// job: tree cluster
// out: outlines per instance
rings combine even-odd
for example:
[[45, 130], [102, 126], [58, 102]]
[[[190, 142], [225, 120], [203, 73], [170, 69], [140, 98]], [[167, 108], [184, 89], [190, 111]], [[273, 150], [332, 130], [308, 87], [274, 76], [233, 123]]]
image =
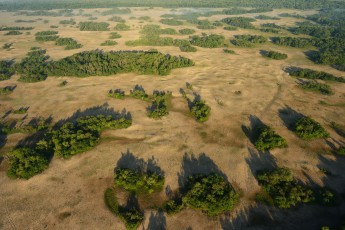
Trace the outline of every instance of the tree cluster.
[[103, 46], [113, 46], [118, 44], [116, 41], [112, 40], [107, 40], [105, 41], [99, 45]]
[[204, 34], [201, 36], [195, 35], [190, 37], [190, 43], [193, 45], [206, 48], [215, 48], [222, 47], [224, 43], [225, 39], [224, 36], [220, 35], [212, 34], [208, 35]]
[[14, 62], [12, 61], [4, 60], [0, 60], [0, 81], [7, 80], [11, 78], [11, 77], [15, 72], [15, 70], [13, 66]]
[[79, 27], [80, 31], [109, 31], [109, 27], [108, 29], [109, 24], [105, 22], [95, 22], [89, 21], [91, 22], [81, 22], [79, 23]]
[[287, 146], [287, 142], [284, 138], [279, 135], [270, 127], [266, 125], [261, 125], [254, 130], [255, 140], [255, 146], [258, 150], [262, 151], [269, 150], [276, 148], [286, 148]]
[[230, 18], [225, 18], [221, 21], [231, 26], [240, 27], [240, 28], [249, 29], [254, 29], [255, 27], [250, 23], [255, 21], [257, 21], [256, 20], [252, 18], [242, 17], [228, 17]]
[[19, 35], [24, 34], [22, 32], [15, 30], [10, 30], [12, 31], [8, 31], [8, 32], [4, 34], [5, 36], [12, 35]]
[[123, 99], [125, 96], [125, 92], [123, 90], [119, 89], [112, 89], [108, 91], [108, 96], [114, 98], [119, 99]]
[[148, 110], [148, 117], [156, 119], [159, 119], [169, 114], [168, 110], [168, 106], [170, 98], [171, 98], [172, 94], [171, 92], [159, 91], [155, 90], [153, 93], [152, 100], [152, 104], [148, 107], [147, 112]]
[[301, 88], [306, 90], [318, 92], [325, 95], [333, 95], [334, 93], [329, 85], [322, 83], [320, 83], [315, 80], [306, 81], [300, 80], [298, 83]]
[[297, 136], [305, 140], [310, 140], [322, 138], [328, 138], [330, 135], [320, 124], [311, 118], [309, 117], [303, 117], [299, 119], [294, 123], [293, 129]]
[[333, 81], [345, 83], [345, 79], [341, 77], [333, 76], [335, 75], [331, 74], [321, 71], [316, 71], [311, 69], [303, 68], [293, 67], [288, 70], [289, 75], [295, 77], [310, 79], [314, 79], [312, 80], [318, 79], [328, 81]]
[[287, 54], [282, 53], [274, 51], [265, 51], [267, 52], [263, 52], [262, 55], [269, 58], [277, 60], [282, 60], [287, 58], [288, 57]]
[[56, 41], [56, 45], [63, 46], [65, 46], [65, 50], [77, 49], [82, 47], [82, 45], [77, 42], [77, 41], [72, 38], [58, 38]]
[[21, 74], [20, 75], [19, 81], [28, 82], [35, 82], [42, 81], [46, 79], [48, 75], [47, 70], [47, 65], [48, 65], [47, 61], [49, 57], [50, 56], [46, 55], [46, 50], [45, 50], [37, 49], [39, 50], [34, 50], [29, 52], [26, 57], [22, 59], [20, 63], [16, 64], [15, 68], [17, 73]]
[[59, 38], [58, 33], [57, 31], [53, 31], [50, 30], [46, 31], [41, 31], [36, 33], [35, 36], [36, 41], [42, 42], [49, 41], [55, 41]]
[[66, 25], [75, 25], [76, 23], [76, 21], [75, 20], [71, 18], [72, 19], [67, 20], [63, 20], [59, 22], [59, 24]]
[[267, 42], [267, 38], [263, 36], [259, 35], [236, 35], [234, 40], [231, 40], [231, 43], [237, 46], [244, 47], [253, 47], [255, 43], [256, 44], [261, 44]]
[[130, 26], [127, 25], [123, 23], [118, 23], [114, 28], [114, 30], [121, 31], [126, 31], [130, 30]]

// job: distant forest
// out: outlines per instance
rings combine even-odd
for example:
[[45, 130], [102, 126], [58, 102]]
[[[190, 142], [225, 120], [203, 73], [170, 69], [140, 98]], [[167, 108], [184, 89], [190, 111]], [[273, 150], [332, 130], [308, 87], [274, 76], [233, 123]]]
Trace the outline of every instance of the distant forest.
[[0, 2], [0, 10], [44, 10], [53, 9], [98, 8], [125, 7], [137, 7], [141, 6], [148, 7], [206, 7], [214, 8], [219, 7], [248, 7], [271, 8], [283, 8], [306, 9], [326, 8], [330, 7], [335, 8], [343, 8], [345, 5], [345, 1], [329, 0], [215, 0], [213, 1], [197, 0], [123, 0], [11, 0]]

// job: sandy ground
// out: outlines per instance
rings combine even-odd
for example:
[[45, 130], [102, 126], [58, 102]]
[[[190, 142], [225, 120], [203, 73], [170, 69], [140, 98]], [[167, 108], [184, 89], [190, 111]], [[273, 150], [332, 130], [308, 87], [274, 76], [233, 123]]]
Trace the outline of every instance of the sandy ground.
[[[120, 33], [123, 37], [118, 39], [119, 45], [112, 47], [102, 47], [98, 45], [108, 39], [110, 32], [80, 32], [76, 26], [60, 26], [58, 30], [61, 37], [72, 37], [84, 45], [82, 49], [67, 51], [51, 42], [39, 43], [34, 41], [34, 32], [50, 29], [49, 25], [56, 25], [66, 17], [35, 17], [13, 16], [9, 13], [1, 13], [1, 24], [6, 25], [35, 26], [30, 35], [3, 36], [4, 32], [0, 32], [0, 46], [6, 42], [14, 42], [14, 49], [10, 51], [0, 50], [2, 59], [22, 59], [31, 46], [39, 46], [46, 49], [51, 58], [56, 59], [84, 50], [100, 48], [106, 50], [157, 49], [162, 52], [189, 57], [197, 64], [193, 67], [173, 70], [171, 74], [165, 77], [130, 74], [121, 74], [116, 76], [80, 78], [66, 77], [60, 78], [50, 77], [45, 81], [33, 84], [17, 82], [18, 75], [9, 80], [0, 82], [0, 87], [15, 84], [18, 88], [11, 94], [0, 98], [0, 113], [24, 106], [30, 106], [26, 120], [40, 116], [53, 118], [54, 122], [77, 115], [90, 114], [112, 110], [117, 111], [128, 110], [133, 118], [133, 124], [129, 129], [102, 132], [102, 143], [93, 149], [68, 160], [53, 159], [47, 171], [28, 180], [11, 180], [6, 175], [7, 162], [3, 160], [0, 166], [0, 229], [124, 229], [123, 223], [108, 211], [103, 201], [104, 190], [113, 184], [113, 171], [118, 162], [131, 163], [131, 159], [154, 160], [165, 173], [166, 179], [165, 186], [177, 191], [179, 181], [190, 173], [220, 171], [224, 173], [232, 185], [241, 195], [241, 202], [230, 215], [210, 219], [200, 212], [187, 209], [174, 216], [168, 216], [146, 208], [144, 225], [139, 229], [269, 229], [273, 228], [296, 229], [316, 229], [323, 225], [337, 225], [345, 213], [344, 205], [337, 207], [301, 206], [293, 210], [283, 211], [254, 203], [254, 194], [261, 189], [253, 175], [257, 170], [277, 166], [290, 168], [298, 179], [307, 184], [326, 186], [341, 194], [345, 194], [345, 180], [343, 172], [344, 159], [329, 154], [332, 145], [344, 144], [345, 138], [329, 127], [331, 120], [345, 127], [344, 112], [345, 84], [329, 83], [336, 93], [330, 97], [300, 90], [282, 68], [291, 65], [321, 70], [345, 77], [344, 73], [327, 66], [315, 65], [304, 56], [304, 50], [277, 46], [269, 44], [247, 49], [230, 46], [238, 55], [225, 54], [222, 48], [212, 49], [198, 48], [197, 53], [181, 53], [178, 47], [126, 47], [125, 41], [139, 38], [140, 26], [149, 23], [158, 23], [160, 15], [171, 11], [158, 8], [147, 10], [136, 8], [131, 15], [121, 15], [133, 29]], [[149, 94], [155, 89], [173, 91], [172, 107], [169, 115], [160, 120], [153, 120], [146, 116], [147, 103], [133, 99], [115, 100], [106, 96], [108, 89], [120, 88], [128, 92], [137, 84], [142, 85]], [[268, 153], [258, 153], [243, 131], [243, 126], [250, 126], [250, 118], [256, 117], [273, 128], [288, 141], [289, 148]], [[306, 142], [299, 139], [287, 128], [284, 122], [291, 120], [293, 111], [311, 116], [325, 127], [332, 134], [330, 139]], [[186, 89], [186, 82], [190, 83], [212, 109], [210, 119], [204, 124], [197, 123], [188, 113], [188, 107], [179, 92], [180, 88]], [[258, 53], [262, 49], [270, 49], [287, 53], [289, 58], [283, 61], [265, 59]], [[151, 197], [139, 198], [140, 204], [145, 208], [151, 202], [159, 205], [167, 198], [164, 191]], [[25, 138], [24, 134], [7, 135], [6, 145], [0, 150], [3, 154]], [[203, 32], [221, 34], [230, 40], [234, 34], [254, 33], [254, 31], [226, 31], [220, 28], [215, 30], [197, 30], [197, 35]], [[289, 18], [278, 21], [261, 20], [255, 23], [275, 22], [280, 25], [292, 25], [300, 19]], [[151, 15], [151, 22], [142, 22], [127, 19], [132, 15], [137, 16]], [[98, 21], [105, 21], [112, 16], [98, 16], [94, 9], [84, 11], [98, 17]], [[14, 23], [18, 19], [32, 19], [44, 19], [35, 23]], [[195, 28], [187, 24], [175, 27], [162, 25], [162, 28]], [[276, 15], [282, 12], [294, 12], [290, 10], [276, 10], [266, 15]], [[327, 176], [321, 172], [321, 168], [329, 170], [332, 176]], [[58, 87], [63, 80], [69, 81], [66, 87]], [[87, 21], [85, 17], [77, 16], [76, 21]], [[290, 116], [284, 116], [283, 109], [290, 111]], [[20, 114], [8, 118], [23, 118]], [[213, 15], [212, 20], [224, 18]], [[184, 38], [188, 36], [177, 35], [171, 37]], [[329, 104], [320, 104], [321, 99]], [[49, 20], [48, 24], [42, 23], [45, 19]], [[112, 28], [117, 23], [110, 22]]]

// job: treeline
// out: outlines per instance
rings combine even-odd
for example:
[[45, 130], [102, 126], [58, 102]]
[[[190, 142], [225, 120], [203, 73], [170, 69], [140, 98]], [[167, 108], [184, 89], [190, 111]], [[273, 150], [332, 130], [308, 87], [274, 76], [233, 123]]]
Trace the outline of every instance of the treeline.
[[80, 21], [79, 26], [80, 31], [109, 31], [109, 27], [108, 29], [109, 23], [103, 22], [81, 22]]
[[306, 69], [295, 67], [291, 67], [285, 70], [290, 76], [302, 78], [311, 79], [315, 80], [316, 79], [328, 81], [333, 81], [345, 83], [345, 79], [341, 77], [333, 76], [335, 75], [331, 74], [325, 72], [312, 70], [310, 69]]
[[94, 51], [87, 51], [70, 56], [50, 63], [47, 67], [48, 74], [51, 76], [77, 76], [84, 77], [86, 76], [109, 75], [128, 72], [135, 72], [141, 74], [150, 74], [167, 75], [174, 68], [187, 67], [195, 64], [189, 59], [182, 57], [171, 56], [167, 54], [139, 51], [121, 51], [117, 52], [113, 51], [109, 52], [104, 52], [100, 50], [96, 50]]
[[6, 26], [2, 26], [1, 28], [0, 26], [0, 31], [6, 31], [21, 30], [31, 30], [35, 28], [33, 27], [12, 27], [12, 26], [10, 27]]
[[141, 6], [148, 7], [200, 7], [213, 8], [242, 7], [271, 8], [281, 8], [304, 9], [312, 9], [333, 7], [334, 8], [344, 8], [344, 2], [333, 0], [312, 0], [314, 1], [306, 0], [301, 0], [297, 1], [293, 0], [278, 1], [274, 0], [263, 0], [259, 1], [253, 0], [226, 0], [204, 1], [200, 0], [170, 1], [148, 0], [139, 2], [135, 0], [119, 0], [115, 2], [111, 0], [58, 0], [45, 1], [43, 0], [33, 0], [29, 2], [24, 0], [19, 0], [15, 2], [7, 1], [0, 3], [0, 10], [38, 10], [78, 8], [101, 8], [124, 7], [137, 7]]

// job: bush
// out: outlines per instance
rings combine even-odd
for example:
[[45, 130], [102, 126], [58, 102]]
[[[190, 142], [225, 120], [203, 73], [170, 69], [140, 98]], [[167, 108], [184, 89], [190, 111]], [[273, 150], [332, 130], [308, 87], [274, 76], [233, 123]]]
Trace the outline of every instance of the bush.
[[27, 113], [28, 109], [28, 106], [27, 108], [23, 107], [18, 109], [17, 109], [13, 111], [13, 114], [23, 114]]
[[13, 66], [13, 61], [1, 60], [0, 61], [0, 81], [6, 80], [10, 79], [12, 75], [14, 75], [15, 72]]
[[19, 35], [24, 34], [22, 32], [14, 30], [10, 31], [4, 34], [5, 35]]
[[207, 35], [204, 34], [203, 36], [196, 36], [198, 35], [192, 36], [190, 38], [190, 43], [193, 45], [206, 48], [215, 48], [222, 47], [225, 39], [224, 36], [215, 34]]
[[173, 35], [177, 34], [177, 31], [175, 29], [171, 28], [167, 28], [165, 29], [160, 29], [160, 34], [164, 34]]
[[267, 33], [272, 33], [277, 34], [282, 33], [280, 31], [275, 29], [269, 28], [261, 28], [263, 29], [258, 29], [261, 31]]
[[16, 27], [2, 26], [1, 28], [0, 26], [0, 31], [6, 31], [21, 30], [31, 30], [35, 28], [33, 27]]
[[200, 122], [204, 122], [207, 121], [210, 114], [211, 108], [202, 100], [196, 97], [192, 103], [191, 104], [190, 110], [192, 115]]
[[173, 41], [173, 45], [178, 47], [185, 46], [190, 46], [190, 41], [188, 40], [180, 39], [176, 39]]
[[0, 95], [6, 95], [11, 93], [15, 89], [15, 85], [14, 87], [8, 86], [4, 87], [0, 87]]
[[246, 47], [250, 47], [254, 44], [261, 44], [266, 42], [267, 40], [267, 38], [263, 36], [259, 35], [236, 35], [235, 37], [236, 39], [231, 41], [234, 45]]
[[104, 46], [113, 46], [119, 44], [115, 41], [111, 40], [107, 40], [99, 45]]
[[270, 150], [276, 148], [286, 148], [287, 144], [286, 140], [279, 135], [273, 130], [268, 126], [264, 125], [260, 126], [262, 127], [258, 127], [255, 131], [256, 133], [256, 137], [255, 146], [256, 148], [261, 151]]
[[170, 200], [164, 203], [162, 207], [163, 210], [169, 215], [175, 214], [181, 211], [184, 207], [183, 202], [182, 204], [182, 199], [177, 199], [173, 200]]
[[[7, 49], [8, 50], [12, 47], [13, 43], [5, 43], [2, 47], [3, 49]], [[0, 70], [1, 72], [1, 68]]]
[[109, 27], [109, 24], [105, 22], [81, 22], [80, 21], [79, 26], [80, 31], [107, 31], [109, 30], [108, 25]]
[[236, 54], [235, 51], [227, 49], [224, 49], [223, 52], [225, 53], [232, 54]]
[[318, 191], [317, 196], [316, 198], [318, 203], [324, 206], [330, 206], [335, 205], [336, 202], [335, 195], [332, 191], [326, 189], [322, 189]]
[[122, 36], [116, 32], [111, 32], [109, 39], [115, 39], [123, 37]]
[[108, 95], [110, 97], [112, 97], [118, 99], [123, 99], [125, 95], [125, 92], [123, 90], [119, 89], [117, 89], [111, 90], [113, 89], [109, 90]]
[[125, 20], [122, 18], [118, 16], [114, 16], [110, 18], [109, 17], [108, 21], [112, 21], [121, 23], [125, 23]]
[[263, 52], [262, 55], [269, 58], [277, 60], [282, 60], [287, 58], [288, 57], [287, 54], [282, 53], [273, 51], [269, 51], [267, 52]]
[[297, 184], [297, 181], [293, 177], [292, 173], [287, 169], [283, 168], [279, 168], [274, 170], [265, 172], [259, 173], [257, 177], [260, 185], [262, 185], [265, 191], [272, 198], [274, 205], [280, 208], [290, 208], [291, 206], [295, 206], [301, 203], [307, 203], [312, 202], [315, 198], [312, 190]]
[[232, 17], [230, 18], [226, 18], [221, 21], [231, 26], [239, 27], [241, 28], [248, 29], [252, 29], [256, 28], [250, 23], [256, 21], [255, 19], [243, 17]]
[[8, 154], [9, 164], [9, 168], [7, 172], [7, 175], [12, 178], [19, 178], [28, 179], [35, 175], [40, 173], [45, 170], [48, 166], [49, 162], [45, 157], [35, 152], [35, 150], [28, 148], [19, 148], [21, 149], [16, 149], [12, 151]]
[[195, 175], [189, 178], [188, 185], [188, 191], [182, 199], [185, 205], [194, 209], [201, 210], [205, 212], [210, 216], [214, 216], [232, 210], [234, 206], [238, 201], [238, 196], [235, 191], [231, 188], [230, 184], [222, 177], [216, 174], [211, 174], [209, 175]]
[[183, 25], [183, 22], [175, 19], [161, 19], [159, 22], [163, 24], [176, 26]]
[[68, 83], [69, 82], [65, 80], [63, 81], [58, 85], [62, 87], [67, 85]]
[[72, 19], [67, 20], [63, 20], [59, 22], [59, 24], [66, 25], [75, 25], [76, 24], [75, 20], [71, 18]]
[[337, 154], [343, 156], [345, 156], [345, 147], [343, 146], [339, 148], [334, 152]]
[[302, 117], [295, 122], [294, 127], [294, 131], [296, 135], [305, 140], [309, 140], [321, 138], [325, 138], [329, 137], [329, 133], [317, 122], [311, 118], [309, 117]]
[[307, 38], [291, 37], [272, 37], [271, 40], [274, 44], [288, 46], [299, 48], [304, 48], [309, 47], [315, 45], [315, 39], [311, 38]]
[[312, 70], [310, 69], [306, 69], [294, 67], [292, 67], [288, 72], [290, 76], [303, 78], [310, 79], [318, 79], [328, 81], [332, 81], [341, 82], [345, 83], [345, 78], [339, 77], [337, 77], [331, 74], [325, 72]]
[[35, 40], [39, 42], [55, 41], [60, 37], [57, 35], [48, 35], [46, 36], [35, 36]]
[[186, 28], [184, 29], [179, 30], [179, 33], [185, 35], [190, 35], [195, 33], [195, 30]]
[[145, 20], [146, 21], [151, 19], [151, 17], [147, 16], [142, 16], [138, 17], [138, 20]]
[[78, 118], [75, 124], [70, 122], [63, 124], [59, 129], [51, 131], [52, 132], [48, 133], [45, 139], [39, 142], [39, 146], [46, 147], [60, 158], [68, 158], [72, 156], [86, 151], [94, 147], [99, 142], [100, 136], [100, 132], [106, 129], [113, 129], [126, 128], [130, 126], [132, 121], [128, 118], [123, 117], [117, 118], [109, 116], [100, 115], [96, 116], [87, 116]]
[[115, 173], [115, 186], [118, 186], [123, 188], [128, 191], [133, 192], [148, 193], [150, 194], [154, 192], [160, 191], [163, 189], [164, 181], [164, 177], [157, 174], [157, 173], [148, 171], [143, 173], [129, 169], [117, 169]]
[[198, 50], [196, 48], [190, 45], [183, 45], [185, 46], [181, 46], [179, 47], [181, 52], [195, 52]]
[[163, 91], [154, 91], [153, 94], [152, 104], [148, 109], [148, 117], [158, 119], [169, 114], [168, 109], [168, 105], [169, 101], [170, 97], [171, 99], [172, 93], [168, 91], [167, 93]]
[[118, 215], [119, 213], [118, 209], [119, 205], [118, 204], [116, 194], [114, 188], [107, 188], [105, 191], [104, 196], [104, 200], [106, 205], [110, 210], [113, 214]]
[[255, 17], [256, 19], [265, 20], [280, 20], [280, 18], [279, 17], [275, 17], [264, 15], [259, 15]]
[[26, 82], [36, 82], [45, 80], [48, 76], [46, 67], [47, 65], [47, 61], [50, 57], [46, 55], [46, 50], [45, 50], [37, 49], [39, 50], [34, 50], [29, 52], [26, 57], [22, 59], [22, 60], [16, 67], [17, 72], [21, 75], [19, 79], [19, 81]]
[[148, 99], [148, 96], [145, 91], [143, 87], [139, 85], [136, 85], [133, 90], [130, 91], [130, 96], [137, 99], [146, 100]]
[[222, 28], [225, 30], [232, 31], [236, 31], [237, 29], [237, 27], [233, 26], [227, 26]]
[[72, 38], [58, 38], [56, 41], [56, 45], [63, 46], [65, 46], [65, 50], [77, 49], [82, 47], [82, 45], [77, 42], [77, 41]]
[[318, 82], [314, 80], [315, 81], [301, 81], [298, 83], [301, 88], [307, 90], [318, 92], [325, 95], [332, 95], [334, 94], [332, 90], [329, 85], [321, 83], [318, 83]]
[[126, 31], [130, 30], [130, 26], [127, 25], [123, 23], [121, 23], [117, 24], [114, 28], [114, 30], [122, 31]]

